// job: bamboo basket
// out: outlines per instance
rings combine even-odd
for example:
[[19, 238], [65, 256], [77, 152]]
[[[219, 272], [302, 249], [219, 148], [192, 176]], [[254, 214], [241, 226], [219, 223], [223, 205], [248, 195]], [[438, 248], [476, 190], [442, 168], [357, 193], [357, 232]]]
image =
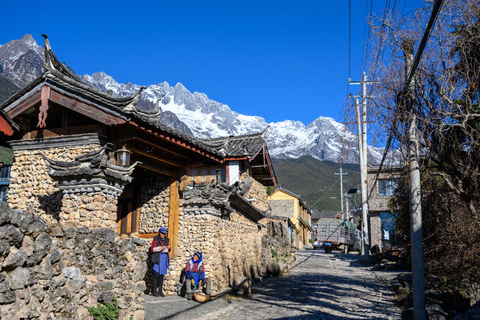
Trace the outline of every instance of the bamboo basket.
[[206, 295], [198, 293], [193, 293], [193, 295], [196, 301], [202, 303], [209, 301], [212, 298], [208, 295]]

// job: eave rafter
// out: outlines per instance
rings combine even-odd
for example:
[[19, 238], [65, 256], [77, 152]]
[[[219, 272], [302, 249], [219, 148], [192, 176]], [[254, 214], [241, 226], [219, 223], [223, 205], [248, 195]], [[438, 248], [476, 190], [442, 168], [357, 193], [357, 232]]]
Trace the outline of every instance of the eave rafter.
[[192, 144], [186, 142], [179, 139], [163, 133], [157, 132], [151, 129], [145, 127], [139, 124], [134, 121], [129, 121], [130, 124], [138, 128], [148, 132], [158, 137], [180, 146], [181, 146], [190, 150], [194, 152], [217, 162], [221, 163], [225, 162], [219, 157], [217, 157], [207, 152]]

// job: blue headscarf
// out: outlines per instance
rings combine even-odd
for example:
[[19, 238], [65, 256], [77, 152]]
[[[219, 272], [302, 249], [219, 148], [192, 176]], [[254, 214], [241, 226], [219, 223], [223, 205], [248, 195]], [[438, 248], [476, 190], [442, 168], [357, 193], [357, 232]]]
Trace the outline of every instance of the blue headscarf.
[[198, 260], [194, 261], [192, 256], [192, 259], [193, 263], [200, 263], [202, 260], [202, 256], [201, 252], [196, 252], [195, 251], [194, 256], [196, 255], [198, 258]]
[[162, 227], [159, 229], [159, 233], [166, 234], [168, 233], [168, 229], [166, 227]]

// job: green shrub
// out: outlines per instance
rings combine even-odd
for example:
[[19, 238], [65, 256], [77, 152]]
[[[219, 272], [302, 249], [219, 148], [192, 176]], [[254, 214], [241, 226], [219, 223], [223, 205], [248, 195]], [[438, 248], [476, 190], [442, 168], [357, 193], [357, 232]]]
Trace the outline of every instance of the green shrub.
[[96, 308], [94, 307], [88, 308], [90, 315], [92, 315], [95, 320], [113, 320], [118, 319], [119, 313], [119, 312], [116, 300], [117, 300], [117, 297], [114, 297], [112, 301], [106, 304], [98, 304]]

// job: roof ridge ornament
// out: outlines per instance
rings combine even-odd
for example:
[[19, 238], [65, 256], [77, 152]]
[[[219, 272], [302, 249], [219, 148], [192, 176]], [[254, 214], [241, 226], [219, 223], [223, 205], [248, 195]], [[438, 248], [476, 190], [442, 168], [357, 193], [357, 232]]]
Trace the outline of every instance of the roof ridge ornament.
[[52, 51], [48, 38], [49, 37], [45, 34], [41, 34], [44, 39], [44, 52], [45, 62], [43, 65], [45, 69], [50, 70], [55, 69], [51, 57], [52, 54], [53, 56], [53, 51]]
[[41, 34], [44, 38], [44, 51], [45, 63], [43, 64], [44, 70], [51, 71], [55, 70], [68, 77], [78, 82], [79, 80], [73, 71], [68, 71], [68, 66], [66, 67], [60, 62], [54, 53], [49, 42], [47, 34]]

